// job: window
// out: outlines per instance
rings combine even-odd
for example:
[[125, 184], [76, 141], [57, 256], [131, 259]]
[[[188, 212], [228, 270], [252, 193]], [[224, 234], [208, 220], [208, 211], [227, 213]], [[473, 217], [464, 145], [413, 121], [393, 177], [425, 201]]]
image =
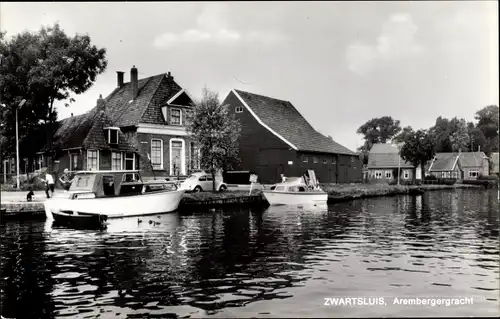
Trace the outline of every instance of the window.
[[350, 160], [351, 164], [354, 163], [354, 157], [352, 156], [351, 155]]
[[175, 108], [171, 109], [170, 118], [170, 124], [175, 125], [181, 125], [182, 123], [182, 114], [180, 109], [173, 109]]
[[108, 143], [111, 144], [118, 144], [118, 129], [107, 129], [108, 137]]
[[469, 177], [473, 178], [477, 178], [479, 176], [479, 172], [477, 171], [469, 171]]
[[406, 179], [404, 180], [409, 179], [409, 172], [408, 171], [404, 171], [403, 176], [403, 178]]
[[332, 164], [334, 164], [335, 166], [336, 162], [336, 158], [334, 155], [332, 158]]
[[88, 150], [87, 153], [87, 170], [99, 170], [99, 151], [97, 150]]
[[135, 183], [137, 182], [142, 183], [142, 181], [139, 174], [137, 173], [125, 173], [122, 178], [122, 183]]
[[315, 155], [313, 158], [313, 163], [318, 163], [318, 159]]
[[111, 155], [111, 170], [122, 170], [122, 154], [118, 152], [112, 152]]
[[380, 171], [376, 171], [375, 174], [375, 178], [377, 179], [381, 179], [382, 177], [382, 172]]
[[239, 106], [235, 108], [235, 112], [238, 113], [242, 113], [243, 111], [243, 107], [241, 106]]
[[163, 140], [159, 139], [152, 139], [151, 142], [151, 164], [154, 170], [155, 169], [163, 169]]
[[385, 171], [385, 178], [388, 179], [392, 178], [392, 172], [390, 171]]
[[305, 163], [309, 162], [308, 161], [308, 157], [306, 156], [302, 156], [302, 161]]
[[79, 169], [78, 163], [79, 161], [78, 154], [70, 154], [70, 171], [75, 171]]
[[191, 143], [190, 146], [190, 168], [193, 170], [199, 170], [200, 168], [200, 153], [198, 148], [197, 148], [195, 143]]
[[199, 181], [206, 181], [207, 179], [208, 178], [204, 175], [199, 177]]
[[184, 168], [185, 164], [185, 160], [184, 141], [180, 139], [170, 139], [170, 175], [185, 175], [185, 170]]
[[322, 162], [323, 164], [327, 164], [327, 159], [323, 159]]
[[38, 157], [37, 164], [38, 162], [38, 167], [36, 168], [41, 169], [43, 166], [44, 159], [43, 155], [41, 155]]
[[135, 168], [135, 153], [126, 153], [125, 156], [125, 170], [134, 170]]

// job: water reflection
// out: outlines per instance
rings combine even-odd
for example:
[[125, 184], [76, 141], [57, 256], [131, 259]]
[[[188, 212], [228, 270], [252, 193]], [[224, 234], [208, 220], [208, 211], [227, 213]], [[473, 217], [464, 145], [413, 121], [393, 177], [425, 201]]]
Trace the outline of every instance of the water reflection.
[[[9, 317], [51, 318], [56, 317], [86, 318], [105, 317], [164, 317], [170, 314], [178, 316], [331, 316], [331, 308], [323, 307], [323, 298], [338, 296], [457, 296], [476, 297], [474, 307], [419, 309], [421, 315], [484, 315], [498, 310], [499, 259], [498, 238], [498, 203], [494, 192], [470, 190], [452, 192], [431, 192], [418, 197], [406, 196], [360, 200], [322, 207], [302, 207], [272, 206], [263, 211], [240, 209], [208, 211], [182, 215], [170, 214], [137, 219], [111, 220], [106, 231], [79, 231], [54, 227], [43, 223], [8, 223], [2, 230], [2, 263], [1, 267], [2, 315]], [[335, 308], [336, 316], [360, 316], [413, 315], [415, 308]]]

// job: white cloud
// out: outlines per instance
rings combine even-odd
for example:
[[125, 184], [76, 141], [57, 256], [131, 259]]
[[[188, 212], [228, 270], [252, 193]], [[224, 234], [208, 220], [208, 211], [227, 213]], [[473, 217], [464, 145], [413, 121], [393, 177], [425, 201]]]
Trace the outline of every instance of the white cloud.
[[378, 63], [382, 61], [390, 61], [400, 58], [413, 56], [423, 51], [423, 48], [415, 41], [415, 37], [418, 27], [413, 23], [412, 18], [409, 14], [394, 14], [383, 24], [381, 33], [376, 40], [376, 44], [372, 45], [360, 43], [351, 44], [346, 50], [346, 57], [348, 64], [350, 70], [360, 74], [367, 74]]
[[286, 39], [284, 36], [276, 32], [269, 31], [269, 32], [254, 31], [248, 32], [242, 32], [230, 28], [225, 17], [229, 14], [226, 6], [221, 3], [212, 3], [206, 5], [196, 20], [197, 28], [182, 31], [178, 33], [168, 32], [161, 34], [154, 39], [153, 45], [158, 48], [168, 48], [176, 45], [190, 43], [201, 43], [205, 42], [220, 44], [227, 44], [238, 43], [244, 41], [253, 42], [257, 42], [265, 44], [272, 44]]

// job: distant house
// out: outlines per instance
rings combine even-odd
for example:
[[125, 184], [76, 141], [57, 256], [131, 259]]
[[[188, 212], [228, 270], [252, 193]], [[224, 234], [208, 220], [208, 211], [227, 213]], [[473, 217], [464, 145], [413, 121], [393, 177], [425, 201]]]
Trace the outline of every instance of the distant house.
[[420, 177], [415, 166], [407, 162], [400, 157], [398, 149], [395, 145], [379, 143], [373, 145], [369, 153], [368, 159], [367, 170], [368, 179], [372, 180], [389, 181], [397, 178], [398, 168], [400, 168], [400, 176], [402, 180], [413, 180], [413, 177], [420, 178]]
[[51, 144], [45, 146], [39, 153], [38, 161], [40, 166], [52, 166], [54, 170], [59, 172], [66, 168], [71, 170], [140, 169], [145, 177], [160, 176], [187, 175], [190, 171], [199, 169], [199, 148], [190, 140], [185, 125], [185, 117], [192, 105], [193, 101], [189, 94], [176, 83], [169, 72], [138, 80], [138, 69], [134, 67], [130, 71], [131, 81], [124, 84], [124, 72], [117, 72], [117, 87], [104, 99], [100, 98], [96, 107], [83, 115], [71, 117], [61, 121]]
[[499, 169], [499, 154], [497, 151], [496, 153], [492, 153], [490, 159], [490, 175], [496, 175], [500, 174]]
[[431, 162], [428, 169], [428, 175], [433, 175], [439, 178], [456, 178], [460, 180], [466, 180], [477, 179], [478, 176], [485, 175], [489, 175], [489, 160], [484, 152], [460, 152], [456, 153], [437, 153]]
[[265, 183], [273, 183], [281, 180], [281, 174], [288, 176], [300, 176], [310, 169], [314, 170], [319, 182], [340, 183], [359, 182], [362, 178], [362, 164], [357, 154], [329, 138], [316, 131], [290, 102], [239, 90], [232, 90], [225, 99], [223, 104], [229, 104], [231, 113], [241, 122], [242, 130], [239, 139], [239, 156], [241, 161], [237, 170], [248, 170], [258, 175], [260, 182]]

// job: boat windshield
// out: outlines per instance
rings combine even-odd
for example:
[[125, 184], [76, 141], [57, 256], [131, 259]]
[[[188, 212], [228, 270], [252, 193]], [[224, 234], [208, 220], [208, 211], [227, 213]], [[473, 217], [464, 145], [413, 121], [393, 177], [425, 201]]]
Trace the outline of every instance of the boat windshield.
[[77, 174], [74, 178], [70, 187], [70, 190], [87, 191], [92, 191], [93, 189], [94, 184], [96, 176], [96, 174]]

